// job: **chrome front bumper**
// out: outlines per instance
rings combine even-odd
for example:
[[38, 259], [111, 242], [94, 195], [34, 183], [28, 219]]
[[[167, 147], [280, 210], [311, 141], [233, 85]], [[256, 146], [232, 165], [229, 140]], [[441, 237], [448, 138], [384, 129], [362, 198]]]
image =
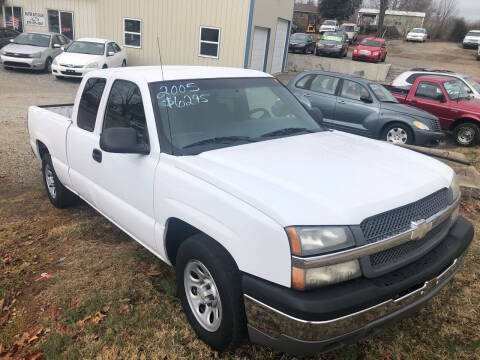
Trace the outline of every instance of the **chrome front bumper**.
[[[460, 256], [454, 260], [452, 264], [439, 275], [431, 280], [424, 282], [423, 286], [407, 294], [395, 299], [391, 299], [352, 314], [326, 321], [309, 321], [296, 318], [275, 309], [247, 295], [244, 295], [245, 306], [251, 341], [297, 354], [309, 354], [308, 345], [316, 345], [317, 351], [329, 351], [344, 345], [343, 338], [348, 337], [354, 338], [356, 332], [361, 338], [371, 333], [371, 327], [387, 321], [392, 318], [401, 317], [401, 315], [409, 310], [414, 310], [422, 305], [436, 294], [448, 283], [464, 264], [467, 252], [466, 251]], [[323, 345], [337, 345], [327, 349]]]
[[24, 58], [14, 57], [3, 55], [1, 55], [0, 58], [1, 63], [5, 66], [14, 68], [35, 69], [41, 69], [45, 67], [44, 61], [40, 58]]

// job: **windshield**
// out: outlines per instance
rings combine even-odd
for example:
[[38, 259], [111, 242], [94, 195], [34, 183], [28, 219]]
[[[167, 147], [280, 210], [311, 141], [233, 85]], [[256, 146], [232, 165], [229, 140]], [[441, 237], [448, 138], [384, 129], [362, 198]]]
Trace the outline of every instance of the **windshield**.
[[415, 29], [414, 29], [410, 32], [415, 33], [425, 33], [425, 29], [417, 28]]
[[50, 35], [33, 33], [22, 33], [15, 38], [15, 42], [16, 44], [25, 45], [29, 45], [41, 47], [49, 47], [50, 43]]
[[461, 81], [457, 79], [447, 81], [443, 83], [446, 91], [450, 99], [455, 101], [458, 100], [465, 99], [469, 99], [470, 97], [469, 88]]
[[344, 31], [349, 32], [353, 32], [355, 31], [355, 27], [353, 26], [343, 26]]
[[467, 36], [480, 37], [480, 31], [471, 31], [469, 32], [468, 32]]
[[372, 47], [381, 47], [380, 42], [372, 40], [363, 40], [360, 44], [360, 45]]
[[307, 41], [308, 39], [308, 35], [298, 33], [291, 35], [291, 40], [302, 41]]
[[336, 25], [336, 21], [334, 20], [326, 20], [324, 23], [324, 25], [334, 26]]
[[159, 117], [163, 133], [169, 135], [167, 141], [171, 143], [175, 154], [184, 155], [194, 155], [204, 151], [276, 138], [325, 130], [308, 113], [295, 97], [274, 78], [236, 78], [234, 79], [212, 79], [157, 82], [149, 85], [156, 112]]
[[91, 55], [103, 55], [105, 50], [105, 44], [99, 43], [80, 41], [75, 41], [70, 45], [66, 51], [68, 53], [90, 54]]
[[370, 84], [369, 86], [371, 90], [372, 90], [376, 97], [380, 102], [389, 103], [398, 103], [397, 99], [383, 86], [379, 84]]
[[475, 79], [468, 77], [464, 77], [464, 80], [479, 93], [480, 93], [480, 85]]

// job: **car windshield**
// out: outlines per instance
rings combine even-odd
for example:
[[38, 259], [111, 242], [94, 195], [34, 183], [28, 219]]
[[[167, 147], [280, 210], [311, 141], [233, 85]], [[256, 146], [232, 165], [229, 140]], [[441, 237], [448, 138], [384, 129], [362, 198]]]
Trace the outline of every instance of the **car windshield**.
[[478, 37], [480, 37], [480, 31], [472, 31], [468, 32], [467, 36]]
[[368, 39], [361, 41], [360, 45], [372, 47], [381, 47], [380, 42], [373, 40], [366, 40]]
[[465, 99], [469, 99], [470, 97], [469, 89], [465, 84], [465, 83], [460, 80], [456, 79], [453, 80], [447, 81], [446, 80], [443, 84], [448, 95], [450, 99], [455, 101], [458, 100]]
[[468, 77], [464, 77], [464, 80], [479, 93], [480, 93], [480, 85], [475, 79]]
[[328, 32], [324, 34], [323, 35], [321, 39], [321, 40], [328, 41], [341, 42], [343, 41], [343, 37], [342, 34], [334, 33], [328, 33]]
[[336, 21], [334, 20], [326, 20], [324, 23], [324, 25], [334, 26], [336, 25]]
[[84, 41], [75, 41], [70, 45], [66, 51], [68, 53], [90, 54], [91, 55], [103, 55], [105, 50], [105, 44], [101, 43], [88, 42]]
[[371, 90], [372, 90], [376, 97], [380, 102], [389, 103], [398, 103], [397, 99], [383, 86], [379, 84], [370, 84], [369, 86]]
[[410, 32], [415, 33], [423, 33], [421, 34], [425, 33], [425, 29], [417, 28], [415, 29], [414, 29]]
[[308, 36], [304, 34], [296, 33], [291, 36], [291, 40], [302, 41], [306, 41], [308, 40]]
[[155, 109], [164, 134], [168, 134], [167, 139], [176, 155], [193, 155], [220, 148], [283, 137], [323, 131], [323, 127], [313, 119], [301, 104], [278, 80], [271, 78], [227, 78], [221, 79], [186, 80], [150, 83], [150, 90]]
[[28, 33], [22, 33], [15, 38], [15, 43], [21, 45], [29, 45], [41, 47], [49, 47], [50, 44], [50, 40], [51, 36], [46, 34]]
[[344, 31], [349, 32], [353, 32], [355, 31], [355, 27], [353, 26], [343, 26]]

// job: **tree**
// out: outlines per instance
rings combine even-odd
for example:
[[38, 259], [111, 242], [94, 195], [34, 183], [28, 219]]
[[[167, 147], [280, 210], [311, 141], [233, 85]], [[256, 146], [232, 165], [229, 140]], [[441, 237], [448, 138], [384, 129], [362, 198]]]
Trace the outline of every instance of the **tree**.
[[361, 5], [362, 0], [321, 0], [319, 3], [319, 12], [322, 17], [330, 19], [345, 20], [352, 16]]
[[467, 24], [463, 18], [458, 18], [460, 19], [456, 19], [453, 27], [452, 30], [449, 35], [449, 39], [456, 42], [461, 42], [468, 30]]
[[383, 37], [384, 23], [386, 10], [388, 9], [389, 4], [389, 0], [380, 0], [380, 12], [378, 16], [377, 35], [377, 37]]
[[443, 37], [447, 34], [445, 29], [448, 29], [448, 26], [456, 16], [457, 12], [457, 4], [456, 0], [434, 0], [431, 8], [429, 21], [430, 33], [433, 38]]

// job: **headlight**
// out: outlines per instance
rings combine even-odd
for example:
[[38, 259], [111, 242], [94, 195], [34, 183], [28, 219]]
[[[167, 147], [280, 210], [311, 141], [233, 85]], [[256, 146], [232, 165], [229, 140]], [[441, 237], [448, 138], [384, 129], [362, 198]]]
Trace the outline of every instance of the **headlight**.
[[99, 64], [98, 66], [98, 63], [94, 62], [94, 63], [89, 64], [85, 67], [88, 68], [98, 68]]
[[421, 130], [430, 130], [430, 128], [426, 125], [423, 123], [419, 121], [414, 121], [413, 124], [415, 127]]
[[293, 255], [304, 256], [315, 255], [322, 254], [354, 246], [355, 243], [353, 235], [348, 227], [338, 226], [321, 226], [317, 227], [290, 227], [286, 229], [290, 240]]
[[374, 54], [372, 55], [378, 55], [380, 53], [377, 51], [372, 53]]
[[450, 186], [450, 190], [452, 194], [452, 202], [456, 200], [459, 197], [460, 193], [460, 188], [458, 178], [459, 177], [455, 174], [451, 184]]
[[32, 58], [39, 58], [41, 57], [41, 53], [36, 53], [34, 54], [30, 54], [29, 57]]
[[57, 59], [55, 58], [52, 63], [52, 65], [58, 65]]
[[297, 290], [306, 290], [350, 280], [361, 276], [361, 269], [358, 260], [353, 260], [348, 262], [316, 268], [306, 269], [292, 268], [292, 287]]
[[0, 54], [2, 55], [6, 55], [7, 52], [3, 50], [0, 50]]

